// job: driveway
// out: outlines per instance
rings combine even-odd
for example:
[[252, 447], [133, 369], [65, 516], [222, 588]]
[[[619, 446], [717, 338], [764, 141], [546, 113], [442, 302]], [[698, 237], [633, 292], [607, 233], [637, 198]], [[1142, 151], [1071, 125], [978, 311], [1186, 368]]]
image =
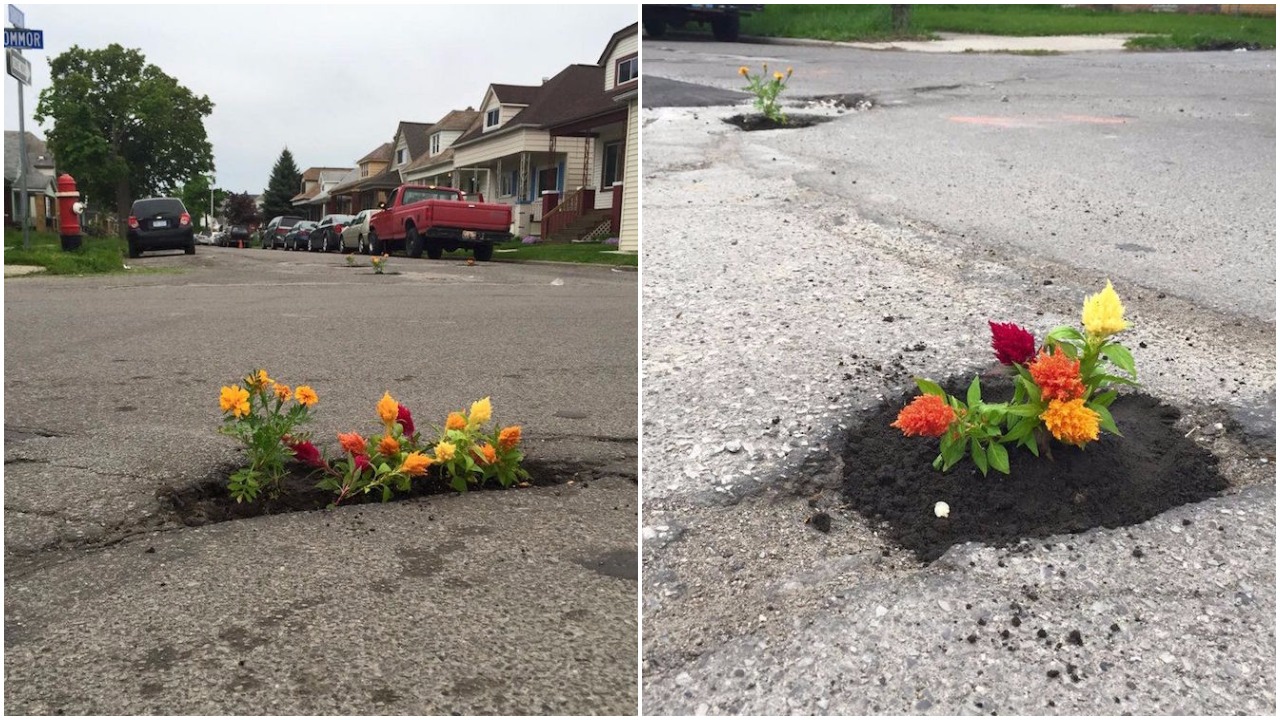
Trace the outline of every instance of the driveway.
[[[633, 713], [636, 706], [635, 528], [636, 506], [636, 275], [602, 268], [392, 259], [387, 276], [347, 266], [342, 256], [199, 247], [196, 255], [148, 254], [128, 264], [163, 272], [82, 278], [26, 277], [5, 282], [5, 710], [17, 714], [524, 714]], [[523, 425], [529, 466], [558, 484], [530, 489], [450, 495], [186, 527], [160, 494], [225, 477], [243, 456], [231, 439], [219, 435], [218, 388], [261, 366], [287, 385], [311, 384], [320, 395], [311, 429], [319, 442], [334, 447], [336, 432], [377, 425], [374, 405], [386, 390], [413, 410], [420, 426], [441, 423], [447, 412], [491, 395], [496, 421]]]
[[[829, 47], [646, 41], [644, 330], [644, 706], [647, 713], [996, 714], [1267, 713], [1274, 711], [1275, 672], [1274, 53], [1010, 55], [929, 55]], [[841, 499], [846, 433], [881, 402], [907, 392], [913, 377], [966, 377], [989, 368], [987, 319], [1022, 322], [1038, 330], [1079, 322], [1080, 302], [1111, 278], [1124, 299], [1143, 390], [1179, 408], [1178, 432], [1213, 454], [1231, 488], [1219, 498], [1176, 508], [1135, 525], [1039, 538], [1007, 548], [959, 545], [931, 564], [922, 564]], [[795, 68], [788, 113], [832, 118], [807, 129], [745, 133], [724, 121], [748, 105], [689, 107], [699, 85], [715, 96], [741, 88], [736, 67]], [[812, 519], [829, 515], [829, 533]]]

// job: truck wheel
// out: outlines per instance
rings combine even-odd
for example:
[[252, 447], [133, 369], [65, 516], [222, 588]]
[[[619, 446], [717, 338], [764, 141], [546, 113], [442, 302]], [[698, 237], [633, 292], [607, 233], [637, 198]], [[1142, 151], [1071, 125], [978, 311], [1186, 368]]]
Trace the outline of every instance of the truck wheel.
[[423, 251], [423, 240], [415, 227], [410, 226], [406, 232], [406, 252], [409, 257], [414, 258], [420, 258]]
[[367, 255], [371, 253], [366, 243], [365, 238], [362, 234], [358, 238], [358, 253], [362, 255]]
[[740, 18], [737, 14], [723, 16], [711, 21], [712, 29], [715, 39], [722, 42], [736, 42], [739, 36]]
[[643, 18], [643, 28], [650, 38], [655, 39], [661, 39], [665, 33], [666, 25], [663, 19], [655, 17]]
[[375, 232], [371, 230], [369, 234], [368, 242], [372, 254], [381, 256], [384, 252], [383, 242], [377, 237]]
[[480, 245], [476, 245], [473, 251], [475, 260], [479, 262], [484, 262], [489, 261], [493, 258], [494, 246], [491, 244], [484, 244]]
[[429, 259], [438, 260], [442, 258], [444, 250], [443, 245], [438, 241], [432, 241], [426, 245], [426, 253]]

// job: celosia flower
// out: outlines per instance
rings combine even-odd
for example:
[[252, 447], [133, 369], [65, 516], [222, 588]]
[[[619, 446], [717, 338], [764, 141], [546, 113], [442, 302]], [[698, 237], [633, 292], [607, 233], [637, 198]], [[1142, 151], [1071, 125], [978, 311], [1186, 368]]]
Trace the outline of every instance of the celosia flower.
[[280, 402], [284, 402], [288, 401], [291, 395], [291, 391], [288, 386], [277, 383], [273, 384], [273, 392]]
[[950, 426], [956, 419], [955, 411], [940, 396], [926, 394], [918, 396], [909, 404], [901, 410], [895, 422], [890, 426], [900, 429], [906, 437], [915, 436], [940, 437], [945, 434]]
[[384, 397], [377, 403], [377, 413], [384, 424], [389, 429], [396, 420], [398, 413], [399, 404], [390, 396], [389, 392], [384, 392]]
[[473, 448], [476, 458], [481, 465], [490, 465], [497, 462], [497, 456], [495, 448], [487, 442], [481, 445]]
[[440, 442], [435, 447], [436, 461], [442, 462], [446, 462], [453, 459], [456, 454], [456, 447], [453, 443], [445, 442]]
[[1082, 321], [1088, 335], [1097, 338], [1103, 338], [1127, 329], [1129, 325], [1123, 318], [1124, 308], [1109, 279], [1105, 288], [1100, 292], [1086, 299], [1083, 306]]
[[372, 464], [367, 456], [362, 454], [357, 454], [353, 456], [355, 466], [358, 472], [364, 473], [363, 472], [372, 468]]
[[489, 396], [471, 404], [468, 422], [468, 427], [477, 427], [486, 423], [490, 420], [492, 410]]
[[223, 412], [233, 412], [237, 419], [250, 413], [249, 392], [240, 386], [225, 386], [221, 388], [220, 405]]
[[1083, 397], [1085, 389], [1080, 373], [1080, 362], [1067, 356], [1061, 347], [1055, 347], [1053, 356], [1042, 351], [1027, 367], [1033, 379], [1041, 391], [1043, 400], [1060, 400], [1065, 401]]
[[413, 435], [415, 431], [415, 425], [411, 413], [408, 408], [401, 404], [397, 404], [397, 421], [402, 427], [404, 435]]
[[449, 414], [446, 423], [446, 429], [451, 430], [460, 430], [465, 429], [467, 422], [463, 414], [458, 412], [453, 412]]
[[743, 66], [738, 69], [739, 74], [745, 77], [749, 74], [749, 71], [747, 67]]
[[411, 476], [419, 476], [425, 473], [432, 462], [431, 458], [424, 454], [419, 452], [415, 452], [407, 455], [402, 464], [399, 471]]
[[999, 362], [1005, 365], [1026, 364], [1035, 356], [1036, 344], [1034, 336], [1028, 331], [1013, 323], [998, 323], [988, 320], [992, 335], [992, 347]]
[[270, 384], [274, 382], [268, 375], [265, 369], [260, 369], [245, 378], [245, 383], [255, 391], [259, 391], [266, 388]]
[[378, 446], [378, 452], [385, 456], [393, 455], [399, 452], [400, 448], [400, 444], [392, 435], [387, 435], [383, 437]]
[[309, 441], [289, 442], [289, 447], [293, 450], [295, 459], [303, 464], [314, 467], [325, 467], [326, 463], [323, 458], [319, 450]]
[[1076, 398], [1068, 401], [1054, 400], [1049, 403], [1048, 407], [1040, 416], [1046, 427], [1055, 438], [1064, 443], [1082, 446], [1089, 441], [1097, 440], [1099, 432], [1099, 414], [1089, 408], [1085, 407], [1083, 398]]
[[340, 444], [344, 451], [357, 455], [363, 454], [367, 446], [367, 440], [357, 433], [354, 432], [350, 433], [339, 433], [338, 437]]
[[517, 446], [521, 440], [521, 426], [509, 426], [500, 430], [498, 438], [498, 444], [501, 449], [505, 450], [509, 450]]
[[318, 396], [310, 386], [301, 385], [296, 388], [295, 394], [295, 398], [297, 402], [305, 407], [310, 407], [318, 402]]

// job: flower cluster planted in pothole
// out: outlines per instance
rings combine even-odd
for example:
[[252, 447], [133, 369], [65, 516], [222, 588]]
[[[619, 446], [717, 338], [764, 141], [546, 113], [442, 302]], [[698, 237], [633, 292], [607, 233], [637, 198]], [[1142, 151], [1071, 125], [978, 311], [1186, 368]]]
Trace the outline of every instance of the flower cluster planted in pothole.
[[978, 377], [973, 378], [964, 401], [947, 394], [939, 385], [923, 378], [915, 380], [922, 393], [903, 409], [891, 426], [900, 429], [906, 436], [940, 437], [940, 453], [932, 465], [946, 472], [967, 453], [984, 476], [990, 467], [1008, 475], [1009, 461], [1006, 445], [1022, 446], [1038, 457], [1042, 448], [1052, 460], [1049, 438], [1080, 447], [1097, 440], [1100, 430], [1120, 435], [1108, 408], [1117, 397], [1116, 385], [1136, 385], [1137, 376], [1131, 352], [1111, 337], [1128, 328], [1120, 298], [1109, 281], [1103, 290], [1085, 299], [1082, 314], [1083, 333], [1069, 325], [1052, 329], [1038, 347], [1033, 334], [1014, 324], [989, 321], [996, 358], [1015, 372], [1013, 398], [1007, 403], [984, 403]]
[[382, 425], [380, 433], [366, 438], [355, 432], [337, 434], [344, 455], [332, 461], [327, 460], [306, 434], [293, 429], [309, 419], [308, 411], [319, 399], [309, 386], [300, 386], [294, 391], [271, 380], [263, 369], [246, 376], [242, 385], [222, 387], [221, 405], [224, 416], [223, 432], [241, 439], [249, 450], [250, 464], [232, 474], [227, 487], [236, 502], [254, 501], [261, 493], [273, 498], [279, 495], [287, 461], [293, 460], [322, 474], [317, 487], [335, 493], [335, 505], [358, 495], [379, 492], [384, 503], [397, 492], [409, 492], [415, 478], [439, 478], [459, 492], [495, 479], [505, 488], [530, 478], [522, 467], [521, 427], [492, 425], [492, 404], [487, 397], [472, 404], [468, 412], [451, 412], [442, 427], [429, 436], [417, 430], [411, 411], [386, 392], [375, 408]]
[[793, 68], [788, 68], [785, 75], [781, 72], [776, 71], [770, 76], [767, 63], [762, 65], [763, 69], [761, 75], [752, 75], [747, 67], [743, 66], [739, 68], [739, 74], [747, 80], [749, 86], [744, 89], [755, 95], [753, 105], [769, 119], [783, 125], [786, 121], [786, 116], [781, 110], [777, 102], [777, 98], [782, 91], [786, 89], [786, 82], [793, 75]]

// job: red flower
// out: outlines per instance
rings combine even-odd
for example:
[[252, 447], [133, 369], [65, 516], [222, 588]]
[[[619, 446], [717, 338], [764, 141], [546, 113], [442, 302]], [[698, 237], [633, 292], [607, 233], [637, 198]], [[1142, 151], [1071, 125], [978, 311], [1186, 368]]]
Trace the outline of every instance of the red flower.
[[372, 466], [367, 456], [362, 454], [353, 455], [355, 466], [358, 472], [363, 472], [373, 467]]
[[1034, 337], [1031, 333], [1013, 323], [997, 323], [989, 321], [992, 337], [992, 347], [999, 362], [1005, 365], [1026, 364], [1035, 356], [1036, 344]]
[[293, 450], [295, 459], [305, 465], [313, 467], [325, 467], [327, 465], [320, 452], [310, 441], [300, 441], [302, 442], [289, 443], [289, 447]]
[[906, 437], [915, 436], [940, 437], [945, 434], [950, 426], [956, 419], [955, 411], [940, 397], [926, 394], [918, 396], [900, 412], [897, 419], [891, 426], [900, 429]]
[[396, 421], [402, 424], [403, 434], [409, 436], [413, 435], [415, 431], [415, 427], [411, 413], [408, 408], [401, 404], [397, 404], [397, 416]]

